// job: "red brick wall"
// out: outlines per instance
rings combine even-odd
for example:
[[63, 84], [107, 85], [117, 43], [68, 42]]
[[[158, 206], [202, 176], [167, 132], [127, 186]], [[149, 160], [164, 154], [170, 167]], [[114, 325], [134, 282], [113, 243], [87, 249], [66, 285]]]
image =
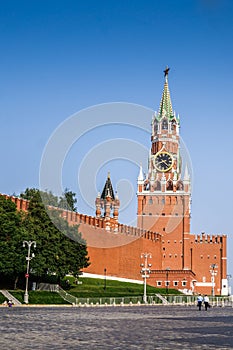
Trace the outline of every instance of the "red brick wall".
[[[152, 258], [150, 261], [152, 270], [163, 270], [163, 272], [157, 273], [153, 273], [148, 283], [156, 286], [159, 278], [165, 283], [165, 269], [170, 268], [169, 277], [171, 287], [174, 280], [179, 280], [179, 288], [181, 288], [180, 282], [185, 278], [188, 280], [187, 288], [190, 289], [191, 281], [196, 280], [200, 283], [205, 281], [209, 283], [208, 287], [199, 286], [194, 288], [196, 292], [211, 294], [211, 276], [210, 272], [212, 263], [217, 265], [217, 274], [215, 278], [215, 293], [219, 294], [221, 290], [221, 280], [226, 279], [227, 269], [227, 260], [226, 251], [227, 237], [224, 235], [198, 235], [190, 234], [190, 220], [187, 208], [186, 215], [183, 221], [179, 216], [174, 218], [177, 222], [172, 231], [168, 233], [163, 229], [171, 218], [171, 211], [181, 209], [170, 204], [161, 210], [165, 210], [165, 216], [160, 216], [152, 228], [161, 233], [161, 235], [151, 231], [146, 231], [145, 227], [150, 227], [151, 223], [145, 215], [144, 219], [145, 229], [129, 227], [118, 223], [118, 232], [114, 232], [114, 225], [111, 231], [106, 231], [104, 219], [67, 211], [61, 211], [61, 216], [67, 219], [70, 225], [80, 224], [79, 230], [86, 241], [91, 264], [85, 271], [91, 273], [103, 275], [106, 267], [106, 275], [141, 280], [140, 268], [141, 260], [141, 253], [152, 253]], [[18, 210], [28, 211], [29, 201], [15, 197], [4, 195], [15, 203]], [[152, 210], [147, 202], [146, 210]], [[182, 268], [186, 269], [181, 272]]]

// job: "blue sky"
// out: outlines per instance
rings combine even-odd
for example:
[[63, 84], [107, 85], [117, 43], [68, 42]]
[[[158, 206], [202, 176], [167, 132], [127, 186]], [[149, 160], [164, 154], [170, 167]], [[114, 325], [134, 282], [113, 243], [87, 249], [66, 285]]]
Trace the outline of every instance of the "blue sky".
[[[19, 193], [27, 187], [38, 187], [41, 157], [47, 142], [58, 126], [77, 112], [94, 105], [112, 102], [123, 102], [141, 105], [153, 110], [158, 110], [163, 87], [163, 70], [167, 64], [170, 68], [169, 85], [174, 109], [181, 117], [181, 135], [190, 153], [193, 169], [192, 232], [224, 233], [228, 234], [229, 273], [233, 274], [233, 250], [232, 207], [233, 189], [231, 178], [233, 171], [232, 157], [233, 101], [233, 75], [231, 66], [233, 61], [233, 3], [229, 0], [214, 0], [122, 1], [73, 1], [9, 1], [1, 1], [0, 22], [0, 72], [1, 154], [0, 192], [10, 194]], [[148, 147], [150, 143], [147, 133], [122, 126], [113, 129], [108, 126], [87, 135], [73, 145], [64, 162], [63, 187], [68, 187], [78, 194], [78, 211], [94, 214], [93, 208], [86, 205], [82, 198], [77, 177], [78, 169], [85, 154], [110, 138], [134, 139]], [[126, 161], [123, 165], [116, 160], [103, 165], [97, 172], [95, 187], [101, 191], [109, 169], [115, 188], [120, 178], [125, 191], [133, 196], [127, 212], [122, 214], [121, 220], [127, 223], [127, 217], [135, 216], [136, 196], [132, 194], [136, 186], [137, 166]]]

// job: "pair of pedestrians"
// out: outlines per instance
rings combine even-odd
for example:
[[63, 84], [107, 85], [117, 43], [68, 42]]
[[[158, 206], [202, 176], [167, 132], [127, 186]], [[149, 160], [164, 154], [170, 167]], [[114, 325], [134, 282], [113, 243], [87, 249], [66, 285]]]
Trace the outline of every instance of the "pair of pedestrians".
[[204, 302], [205, 310], [206, 312], [210, 306], [209, 302], [209, 298], [206, 294], [203, 298], [201, 294], [199, 294], [197, 298], [197, 305], [199, 309], [199, 311], [201, 311], [202, 305], [203, 301]]

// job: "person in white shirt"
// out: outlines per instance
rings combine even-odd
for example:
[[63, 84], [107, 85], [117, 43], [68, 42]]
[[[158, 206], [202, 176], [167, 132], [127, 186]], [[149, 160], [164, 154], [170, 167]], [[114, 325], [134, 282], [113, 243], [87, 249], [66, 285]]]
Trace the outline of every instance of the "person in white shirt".
[[199, 311], [201, 311], [202, 304], [203, 300], [203, 298], [200, 293], [197, 298], [197, 306], [199, 307]]
[[204, 302], [205, 307], [205, 311], [207, 311], [208, 307], [210, 307], [209, 302], [209, 297], [206, 295], [205, 295], [203, 300]]

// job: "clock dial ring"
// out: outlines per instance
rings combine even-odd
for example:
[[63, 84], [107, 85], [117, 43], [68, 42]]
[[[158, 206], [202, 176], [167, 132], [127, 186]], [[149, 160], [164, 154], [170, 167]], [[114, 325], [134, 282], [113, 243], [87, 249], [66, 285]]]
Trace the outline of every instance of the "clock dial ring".
[[155, 156], [154, 161], [154, 165], [156, 169], [157, 170], [161, 172], [166, 172], [170, 170], [172, 168], [173, 164], [173, 159], [172, 155], [168, 152], [164, 151], [159, 151]]

